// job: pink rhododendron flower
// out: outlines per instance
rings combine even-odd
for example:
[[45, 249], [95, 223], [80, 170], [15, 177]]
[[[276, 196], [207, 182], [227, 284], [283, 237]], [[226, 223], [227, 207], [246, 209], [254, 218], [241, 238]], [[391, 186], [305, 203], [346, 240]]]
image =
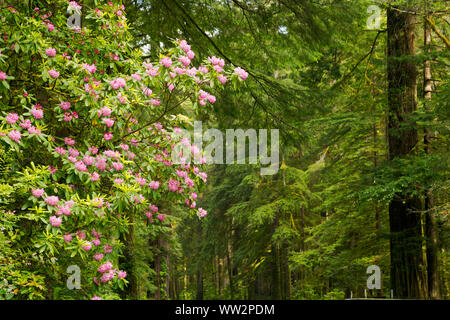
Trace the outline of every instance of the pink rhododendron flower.
[[118, 151], [106, 150], [105, 152], [104, 150], [104, 155], [108, 156], [109, 157], [114, 159], [118, 159], [120, 157], [120, 153]]
[[238, 67], [234, 69], [234, 71], [241, 79], [246, 80], [248, 76], [248, 73], [243, 69], [239, 67]]
[[104, 247], [104, 252], [107, 253], [111, 253], [113, 249], [110, 245], [106, 244]]
[[207, 74], [209, 72], [208, 68], [204, 66], [200, 66], [198, 69], [199, 71], [205, 74]]
[[116, 90], [122, 87], [125, 87], [126, 83], [124, 79], [122, 78], [117, 78], [119, 79], [112, 80], [110, 83], [111, 87], [115, 90]]
[[78, 237], [79, 238], [83, 240], [84, 238], [85, 240], [86, 234], [86, 233], [82, 231], [77, 231], [76, 234]]
[[108, 132], [104, 134], [104, 139], [107, 141], [111, 140], [113, 138], [113, 134], [110, 132]]
[[75, 167], [78, 171], [85, 172], [83, 171], [88, 171], [88, 168], [87, 170], [85, 163], [84, 165], [83, 161], [77, 161], [79, 162], [75, 163]]
[[94, 239], [92, 242], [95, 246], [99, 246], [101, 242], [100, 239], [96, 238], [98, 239]]
[[208, 95], [207, 100], [212, 104], [214, 104], [216, 101], [216, 97], [213, 95]]
[[146, 179], [142, 177], [136, 177], [136, 182], [142, 186], [145, 186], [146, 182]]
[[15, 130], [11, 130], [8, 134], [8, 137], [13, 141], [17, 142], [17, 143], [19, 142], [22, 135], [21, 135], [19, 131]]
[[160, 104], [160, 101], [158, 99], [154, 99], [152, 98], [149, 103], [152, 105], [157, 106], [161, 105]]
[[151, 181], [149, 184], [150, 188], [154, 190], [157, 190], [159, 187], [159, 181]]
[[148, 98], [151, 94], [152, 96], [152, 90], [147, 87], [143, 88], [143, 90], [144, 96], [145, 94]]
[[98, 173], [97, 172], [93, 172], [91, 175], [91, 181], [96, 182], [94, 181], [98, 181], [99, 177], [100, 177]]
[[165, 68], [169, 68], [172, 64], [172, 60], [168, 57], [164, 57], [161, 59], [161, 63]]
[[149, 205], [149, 209], [154, 212], [156, 212], [154, 213], [158, 212], [159, 209], [158, 208], [156, 205]]
[[124, 181], [124, 180], [120, 178], [116, 178], [115, 180], [114, 178], [114, 183], [118, 185], [122, 184]]
[[58, 202], [59, 200], [58, 196], [50, 196], [45, 199], [45, 201], [46, 203], [51, 206], [55, 206]]
[[78, 161], [76, 157], [71, 156], [67, 156], [69, 157], [67, 158], [70, 162], [75, 163]]
[[93, 300], [101, 300], [103, 299], [97, 296], [94, 296], [90, 299]]
[[98, 148], [94, 146], [89, 147], [88, 149], [91, 153], [93, 155], [97, 154], [98, 150]]
[[39, 105], [34, 105], [30, 112], [35, 119], [39, 120], [43, 118], [43, 111], [41, 106]]
[[49, 74], [52, 78], [57, 79], [59, 77], [60, 73], [57, 71], [53, 69], [52, 69], [48, 71]]
[[96, 261], [100, 261], [102, 259], [104, 255], [101, 253], [96, 253], [93, 257]]
[[203, 172], [201, 172], [197, 175], [201, 178], [202, 178], [202, 179], [206, 184], [207, 178], [207, 174]]
[[100, 266], [99, 265], [98, 272], [102, 273], [107, 272], [111, 270], [113, 266], [111, 262], [109, 261], [106, 262]]
[[164, 222], [165, 216], [164, 214], [158, 214], [157, 218], [161, 221], [159, 222]]
[[79, 151], [77, 149], [69, 148], [68, 152], [70, 156], [74, 157], [78, 157], [79, 155]]
[[56, 53], [56, 49], [51, 47], [49, 49], [48, 47], [45, 51], [45, 52], [47, 56], [52, 58], [55, 57]]
[[113, 164], [113, 168], [118, 171], [122, 170], [123, 168], [124, 167], [122, 163], [118, 162], [114, 162]]
[[114, 120], [113, 120], [109, 118], [103, 118], [103, 121], [107, 127], [112, 127], [114, 124]]
[[14, 124], [18, 121], [19, 117], [18, 114], [14, 113], [10, 113], [6, 116], [6, 120], [8, 124]]
[[141, 76], [139, 74], [135, 73], [131, 75], [131, 79], [132, 78], [138, 81], [141, 81]]
[[30, 134], [34, 134], [39, 135], [41, 132], [42, 131], [33, 126], [32, 125], [29, 129], [28, 127], [28, 131]]
[[191, 60], [194, 59], [195, 55], [195, 53], [191, 50], [190, 49], [187, 53], [187, 57]]
[[32, 125], [31, 121], [29, 119], [25, 119], [27, 120], [24, 120], [19, 124], [23, 129], [27, 129], [31, 127]]
[[63, 119], [63, 121], [68, 122], [70, 122], [72, 119], [73, 118], [71, 113], [65, 113]]
[[174, 192], [178, 190], [179, 183], [180, 182], [171, 178], [168, 183], [168, 188], [169, 190]]
[[95, 158], [91, 156], [87, 155], [85, 155], [83, 159], [83, 161], [86, 166], [90, 166], [94, 164], [95, 160]]
[[190, 188], [191, 188], [195, 185], [194, 184], [193, 180], [187, 177], [185, 179], [185, 184]]
[[114, 273], [112, 272], [105, 272], [100, 279], [103, 283], [107, 282], [114, 278]]
[[86, 251], [89, 251], [92, 247], [92, 246], [91, 242], [87, 241], [86, 241], [84, 245], [80, 246]]
[[83, 69], [84, 69], [90, 73], [92, 73], [92, 74], [96, 72], [97, 68], [95, 65], [95, 64], [90, 65], [88, 64], [84, 64], [82, 65]]
[[75, 140], [71, 139], [73, 138], [66, 137], [64, 140], [64, 143], [69, 146], [73, 146], [75, 144]]
[[148, 69], [147, 68], [146, 73], [149, 75], [153, 77], [157, 76], [158, 74], [158, 67], [152, 67]]
[[222, 75], [220, 75], [217, 77], [219, 81], [223, 84], [225, 84], [227, 80], [227, 77]]
[[111, 115], [112, 112], [111, 109], [105, 106], [106, 107], [102, 107], [98, 112], [99, 117], [103, 116], [107, 117]]
[[66, 206], [62, 206], [58, 205], [59, 211], [57, 213], [58, 216], [63, 215], [70, 216], [71, 214], [70, 207]]
[[96, 168], [100, 171], [104, 171], [106, 168], [106, 159], [104, 158], [97, 158], [96, 161], [96, 165], [95, 163]]
[[186, 40], [181, 40], [179, 45], [181, 49], [185, 51], [185, 52], [189, 52], [191, 49], [190, 45], [188, 44]]
[[1, 71], [0, 72], [0, 81], [6, 80], [6, 78], [7, 76], [5, 72]]
[[119, 101], [119, 102], [123, 104], [127, 102], [127, 101], [126, 97], [123, 97], [121, 92], [119, 92], [117, 96], [117, 97]]
[[62, 101], [60, 104], [61, 109], [65, 111], [69, 110], [71, 106], [71, 103], [66, 101]]
[[120, 279], [122, 279], [126, 277], [127, 275], [127, 273], [125, 271], [119, 270], [117, 274], [117, 278]]
[[76, 1], [70, 1], [69, 4], [69, 6], [76, 10], [78, 10], [78, 11], [82, 9], [82, 5], [81, 7]]
[[182, 56], [178, 59], [185, 67], [189, 65], [191, 61], [190, 60], [189, 58], [185, 56]]
[[44, 189], [32, 189], [31, 192], [34, 197], [39, 198], [44, 194]]
[[64, 241], [66, 242], [70, 242], [72, 240], [72, 236], [71, 234], [67, 234], [63, 236]]
[[201, 208], [199, 208], [198, 211], [199, 216], [202, 218], [206, 216], [207, 215], [207, 211]]
[[54, 227], [59, 227], [61, 225], [62, 221], [62, 219], [60, 218], [55, 217], [57, 216], [52, 216], [49, 218], [50, 224]]

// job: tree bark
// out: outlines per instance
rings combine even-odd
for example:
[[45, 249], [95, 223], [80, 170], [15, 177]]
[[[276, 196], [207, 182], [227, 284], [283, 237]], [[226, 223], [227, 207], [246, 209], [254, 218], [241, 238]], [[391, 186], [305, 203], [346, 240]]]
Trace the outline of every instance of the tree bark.
[[160, 240], [158, 238], [156, 248], [157, 252], [155, 256], [155, 262], [154, 260], [155, 270], [155, 282], [156, 290], [154, 295], [154, 299], [157, 300], [161, 300], [161, 272], [162, 256], [160, 244]]
[[[395, 8], [388, 8], [387, 12], [388, 44], [388, 64], [387, 68], [388, 86], [388, 102], [389, 106], [388, 125], [389, 159], [392, 160], [409, 155], [418, 142], [417, 130], [409, 117], [416, 108], [417, 98], [416, 69], [415, 64], [410, 60], [415, 53], [415, 36], [414, 32], [415, 18], [411, 13], [400, 11]], [[394, 291], [395, 298], [424, 298], [423, 257], [421, 235], [421, 221], [420, 217], [421, 203], [418, 198], [400, 192], [394, 196], [389, 205], [391, 268], [391, 287]]]
[[[439, 260], [438, 255], [439, 249], [437, 235], [437, 226], [433, 208], [434, 207], [432, 190], [426, 190], [425, 199], [425, 224], [426, 246], [428, 291], [428, 297], [431, 299], [441, 299], [439, 277]], [[432, 84], [431, 61], [427, 59], [424, 64], [424, 105], [427, 109], [427, 101], [431, 100]], [[426, 53], [430, 53], [431, 37], [431, 27], [425, 17], [424, 22], [424, 44]], [[427, 127], [425, 130], [424, 140], [425, 152], [430, 155], [431, 152], [431, 135], [430, 131]]]
[[199, 300], [203, 300], [203, 276], [201, 268], [201, 264], [200, 263], [197, 272], [197, 276], [196, 295], [196, 299]]

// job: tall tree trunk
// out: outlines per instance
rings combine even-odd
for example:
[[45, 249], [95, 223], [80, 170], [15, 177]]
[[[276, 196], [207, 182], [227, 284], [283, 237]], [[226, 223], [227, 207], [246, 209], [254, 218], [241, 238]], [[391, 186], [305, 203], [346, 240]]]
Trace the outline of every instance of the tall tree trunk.
[[[431, 190], [426, 190], [425, 199], [425, 224], [426, 246], [427, 267], [428, 285], [428, 295], [430, 299], [440, 299], [439, 266], [438, 251], [439, 249], [437, 235], [437, 226], [433, 208], [433, 195]], [[427, 59], [424, 64], [424, 103], [426, 109], [427, 107], [427, 102], [431, 100], [432, 86], [431, 61]], [[424, 19], [424, 44], [426, 53], [430, 53], [431, 37], [431, 27], [427, 21], [427, 19]], [[425, 130], [424, 140], [425, 152], [430, 155], [431, 152], [431, 135], [430, 131], [427, 127]]]
[[231, 249], [229, 244], [227, 244], [227, 252], [226, 250], [227, 258], [227, 265], [229, 281], [230, 291], [231, 299], [234, 299], [234, 288], [232, 270], [232, 266], [231, 255], [230, 253]]
[[[388, 7], [387, 14], [388, 36], [388, 65], [387, 69], [388, 85], [388, 101], [389, 107], [388, 128], [389, 156], [390, 160], [406, 156], [411, 153], [418, 141], [417, 129], [408, 117], [416, 108], [417, 98], [416, 69], [414, 62], [409, 61], [415, 53], [415, 36], [414, 31], [415, 19], [412, 14]], [[423, 298], [424, 294], [422, 240], [421, 242], [421, 221], [420, 217], [421, 203], [419, 198], [400, 193], [395, 195], [389, 205], [391, 266], [391, 287], [394, 291], [395, 296], [401, 298]]]
[[156, 254], [154, 263], [155, 267], [155, 282], [156, 290], [154, 295], [154, 299], [157, 300], [161, 300], [161, 276], [162, 254], [160, 245], [160, 241], [158, 238], [156, 248], [157, 252]]
[[217, 255], [218, 271], [218, 290], [220, 297], [222, 294], [222, 260]]
[[[271, 291], [272, 299], [277, 300], [282, 299], [282, 287], [280, 279], [280, 262], [279, 264], [280, 258], [280, 251], [276, 243], [272, 243], [271, 247], [272, 271], [272, 281], [271, 285], [272, 289]], [[280, 215], [277, 209], [276, 215], [273, 222], [271, 226], [271, 234], [272, 236], [279, 225], [279, 217]]]
[[199, 300], [203, 300], [203, 279], [202, 266], [200, 262], [198, 268], [196, 278], [197, 278], [196, 287], [196, 299]]
[[283, 259], [282, 264], [284, 269], [283, 272], [284, 276], [282, 280], [283, 280], [284, 284], [284, 298], [285, 300], [289, 300], [291, 295], [291, 277], [288, 260], [288, 243], [284, 241], [283, 250]]
[[[381, 212], [379, 204], [376, 201], [375, 206], [375, 214], [376, 228], [377, 236], [380, 236], [381, 224]], [[373, 129], [374, 149], [374, 155], [373, 153], [374, 159], [374, 167], [377, 168], [378, 166], [378, 155], [376, 150], [377, 146], [377, 126], [375, 122], [373, 125]]]

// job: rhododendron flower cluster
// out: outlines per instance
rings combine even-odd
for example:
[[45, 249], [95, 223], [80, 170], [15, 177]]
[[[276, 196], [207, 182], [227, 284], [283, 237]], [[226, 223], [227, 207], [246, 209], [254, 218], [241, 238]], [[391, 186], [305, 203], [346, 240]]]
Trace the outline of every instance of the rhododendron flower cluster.
[[[207, 211], [196, 207], [197, 192], [208, 175], [190, 163], [174, 164], [171, 157], [174, 146], [180, 142], [189, 147], [190, 155], [204, 163], [205, 159], [200, 149], [178, 135], [187, 124], [175, 116], [183, 110], [173, 108], [189, 95], [199, 108], [215, 103], [219, 89], [231, 79], [242, 81], [249, 76], [244, 69], [227, 70], [223, 58], [211, 57], [196, 66], [196, 55], [186, 40], [176, 40], [173, 47], [157, 61], [143, 61], [135, 50], [125, 44], [129, 37], [126, 26], [123, 5], [113, 2], [99, 3], [97, 8], [82, 7], [75, 1], [58, 1], [75, 10], [83, 10], [83, 19], [89, 20], [81, 30], [67, 29], [65, 11], [40, 13], [31, 15], [22, 7], [3, 20], [0, 30], [5, 30], [4, 23], [10, 28], [5, 34], [20, 32], [25, 37], [22, 41], [36, 44], [39, 59], [32, 58], [35, 52], [20, 44], [21, 54], [9, 55], [5, 63], [0, 60], [0, 104], [8, 106], [9, 111], [0, 113], [0, 138], [13, 147], [15, 151], [30, 156], [13, 175], [23, 180], [25, 169], [31, 178], [24, 182], [27, 195], [19, 207], [25, 212], [37, 212], [36, 233], [52, 232], [51, 247], [44, 236], [30, 242], [29, 250], [36, 250], [35, 243], [56, 251], [45, 251], [46, 256], [58, 257], [56, 264], [80, 256], [88, 262], [84, 270], [99, 288], [126, 282], [127, 271], [119, 270], [118, 262], [119, 248], [122, 244], [118, 235], [126, 230], [130, 216], [152, 229], [171, 224], [171, 219], [167, 217], [171, 208], [161, 202], [164, 198], [170, 206], [185, 203], [185, 211], [203, 218]], [[11, 97], [3, 82], [12, 77], [5, 75], [20, 69], [29, 70], [27, 81], [15, 81], [14, 89], [22, 100], [11, 99], [15, 105], [8, 105]], [[86, 298], [100, 299], [102, 290], [93, 289]], [[15, 50], [13, 40], [7, 39], [6, 51]], [[102, 40], [94, 36], [102, 29]], [[148, 122], [148, 118], [160, 121], [155, 123]], [[152, 213], [158, 218], [154, 224]], [[18, 68], [8, 67], [18, 63]], [[35, 92], [46, 92], [40, 96]], [[30, 38], [33, 33], [37, 39]]]

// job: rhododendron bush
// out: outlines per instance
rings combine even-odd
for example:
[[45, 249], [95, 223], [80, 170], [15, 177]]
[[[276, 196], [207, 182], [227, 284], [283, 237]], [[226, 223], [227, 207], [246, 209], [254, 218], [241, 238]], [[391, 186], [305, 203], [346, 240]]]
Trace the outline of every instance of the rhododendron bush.
[[[159, 228], [170, 221], [170, 206], [181, 205], [201, 219], [208, 213], [195, 205], [198, 189], [208, 178], [197, 163], [205, 163], [201, 152], [180, 136], [181, 128], [189, 129], [190, 120], [182, 113], [191, 114], [197, 108], [209, 108], [217, 99], [212, 93], [230, 82], [238, 83], [248, 76], [240, 67], [228, 72], [222, 59], [211, 57], [204, 61], [196, 61], [195, 54], [185, 40], [174, 40], [174, 45], [157, 61], [142, 60], [140, 50], [130, 47], [129, 22], [125, 17], [123, 5], [117, 2], [85, 1], [81, 4], [59, 0], [46, 7], [42, 1], [14, 1], [0, 10], [0, 137], [2, 152], [11, 158], [9, 173], [0, 186], [0, 216], [1, 230], [0, 276], [15, 284], [21, 276], [24, 283], [33, 283], [32, 276], [24, 276], [26, 271], [33, 271], [35, 289], [32, 297], [24, 286], [16, 285], [20, 297], [44, 298], [46, 287], [65, 286], [67, 277], [66, 269], [70, 264], [81, 267], [81, 289], [75, 293], [81, 298], [105, 298], [115, 290], [127, 286], [127, 272], [118, 268], [118, 258], [123, 249], [123, 235], [134, 221], [145, 220], [148, 228]], [[180, 141], [191, 149], [192, 154], [179, 156], [198, 160], [179, 164], [172, 163], [172, 151]], [[81, 11], [82, 28], [67, 26], [67, 7]], [[7, 264], [15, 258], [14, 264]]]

